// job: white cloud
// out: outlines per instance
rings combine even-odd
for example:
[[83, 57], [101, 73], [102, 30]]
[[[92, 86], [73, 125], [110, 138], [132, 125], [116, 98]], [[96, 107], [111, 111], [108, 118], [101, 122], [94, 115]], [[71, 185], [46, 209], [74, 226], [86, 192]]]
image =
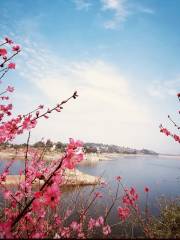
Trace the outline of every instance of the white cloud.
[[112, 19], [104, 22], [104, 27], [108, 29], [114, 29], [121, 24], [121, 23], [125, 21], [128, 16], [129, 13], [126, 5], [127, 1], [125, 0], [101, 0], [102, 6], [102, 10], [105, 11], [111, 11], [113, 12], [113, 16]]
[[[24, 47], [22, 60], [19, 62], [20, 68], [20, 73], [24, 79], [28, 79], [32, 84], [40, 90], [43, 96], [45, 95], [48, 100], [46, 102], [50, 105], [56, 104], [57, 102], [67, 98], [72, 94], [75, 89], [79, 94], [79, 98], [75, 101], [68, 103], [62, 113], [56, 115], [48, 120], [43, 120], [33, 132], [36, 140], [42, 136], [49, 137], [56, 140], [59, 139], [65, 140], [69, 137], [78, 137], [86, 141], [114, 143], [122, 145], [130, 145], [135, 142], [136, 147], [142, 146], [143, 140], [143, 135], [147, 133], [144, 131], [151, 121], [149, 110], [134, 97], [134, 94], [127, 81], [116, 67], [104, 61], [96, 59], [87, 61], [75, 62], [66, 62], [65, 60], [55, 57], [52, 53], [47, 50], [41, 49], [35, 44], [31, 45], [27, 40], [27, 46]], [[141, 137], [137, 140], [137, 131], [139, 131]], [[31, 95], [33, 99], [33, 92]]]
[[106, 9], [111, 9], [118, 10], [120, 5], [122, 5], [123, 1], [122, 0], [118, 1], [120, 0], [101, 0], [103, 5], [103, 8]]
[[88, 10], [91, 5], [92, 5], [89, 0], [73, 0], [75, 4], [77, 9], [80, 10]]
[[108, 29], [115, 29], [122, 25], [122, 23], [126, 21], [129, 17], [131, 15], [137, 13], [154, 14], [155, 12], [154, 10], [149, 7], [146, 7], [142, 5], [135, 3], [137, 4], [130, 4], [130, 1], [128, 0], [101, 0], [102, 6], [102, 10], [105, 11], [111, 11], [113, 14], [112, 18], [109, 20], [104, 22], [104, 27]]
[[[98, 0], [100, 1], [96, 1], [96, 4], [100, 2], [101, 6], [101, 12], [107, 13], [111, 15], [107, 21], [107, 16], [105, 16], [105, 20], [103, 22], [103, 26], [107, 29], [116, 29], [120, 27], [127, 20], [130, 15], [135, 13], [138, 12], [148, 14], [155, 14], [154, 10], [148, 7], [145, 7], [139, 4], [133, 4], [128, 0]], [[88, 10], [91, 5], [92, 5], [92, 1], [84, 0], [74, 0], [75, 5], [78, 10]]]

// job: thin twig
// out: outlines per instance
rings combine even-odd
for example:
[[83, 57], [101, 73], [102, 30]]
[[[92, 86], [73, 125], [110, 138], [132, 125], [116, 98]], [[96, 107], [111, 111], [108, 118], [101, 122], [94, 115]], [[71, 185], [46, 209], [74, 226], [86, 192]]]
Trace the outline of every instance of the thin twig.
[[168, 118], [178, 130], [180, 130], [180, 126], [177, 125], [175, 121], [174, 122], [169, 114], [168, 117]]
[[96, 199], [97, 198], [96, 194], [94, 197], [86, 208], [80, 216], [80, 221], [79, 219], [80, 223], [83, 219], [83, 215], [84, 217], [85, 215], [86, 214], [88, 210]]
[[17, 52], [15, 53], [11, 56], [8, 58], [4, 60], [5, 61], [1, 63], [0, 66], [2, 66], [7, 62], [10, 60], [20, 52], [20, 49], [19, 51], [15, 51]]
[[9, 69], [8, 67], [0, 77], [1, 80], [8, 71], [9, 71]]
[[110, 207], [105, 216], [104, 221], [106, 223], [107, 218], [115, 204], [116, 201], [118, 197], [119, 187], [119, 181], [118, 184], [116, 192], [115, 197]]
[[5, 71], [7, 68], [7, 67], [1, 70], [0, 71], [1, 72]]
[[26, 145], [25, 160], [25, 171], [24, 169], [25, 173], [25, 206], [27, 203], [27, 195], [26, 197], [27, 190], [26, 186], [27, 176], [27, 168], [28, 156], [29, 144], [31, 132], [29, 130], [28, 137]]
[[8, 41], [5, 42], [1, 44], [0, 43], [0, 47], [8, 43], [6, 42]]

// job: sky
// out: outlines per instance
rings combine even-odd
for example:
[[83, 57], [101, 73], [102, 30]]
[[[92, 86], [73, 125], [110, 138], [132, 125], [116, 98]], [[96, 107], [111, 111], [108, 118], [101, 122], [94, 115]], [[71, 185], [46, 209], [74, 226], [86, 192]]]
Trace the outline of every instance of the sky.
[[[40, 104], [50, 107], [67, 98], [77, 89], [79, 97], [65, 105], [62, 113], [53, 113], [48, 120], [40, 119], [36, 128], [31, 133], [31, 143], [38, 141], [42, 138], [57, 141], [67, 142], [69, 137], [80, 139], [85, 142], [92, 142], [112, 144], [140, 149], [145, 148], [162, 153], [169, 153], [180, 154], [180, 145], [172, 139], [163, 135], [158, 131], [161, 123], [174, 133], [177, 133], [167, 117], [169, 113], [175, 121], [179, 122], [179, 104], [176, 95], [180, 90], [180, 17], [179, 13], [180, 5], [180, 0], [61, 0], [1, 0], [0, 23], [0, 37], [8, 36], [21, 45], [22, 51], [16, 59], [17, 69], [6, 76], [3, 84], [12, 84], [16, 90], [12, 97], [16, 114], [29, 112]], [[15, 139], [18, 142], [25, 142], [27, 138], [27, 133]]]

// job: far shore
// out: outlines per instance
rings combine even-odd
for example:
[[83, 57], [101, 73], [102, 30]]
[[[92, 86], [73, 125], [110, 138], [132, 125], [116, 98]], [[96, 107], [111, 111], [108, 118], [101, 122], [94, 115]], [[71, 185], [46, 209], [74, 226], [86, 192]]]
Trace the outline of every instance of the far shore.
[[[89, 154], [85, 154], [83, 161], [79, 163], [80, 166], [87, 165], [92, 165], [97, 164], [102, 161], [112, 161], [115, 159], [121, 159], [128, 158], [133, 159], [137, 157], [141, 157], [146, 156], [150, 157], [165, 158], [179, 159], [180, 161], [180, 155], [169, 155], [165, 154], [153, 155], [138, 154], [116, 153], [87, 153]], [[86, 174], [76, 169], [77, 170], [71, 171], [67, 171], [65, 178], [64, 186], [68, 186], [87, 185], [94, 185], [98, 184], [104, 180], [97, 176], [92, 176], [88, 174]], [[7, 150], [0, 151], [0, 161], [7, 160], [11, 160], [13, 159], [20, 160], [24, 161], [25, 157], [25, 155], [24, 151], [15, 152], [11, 148], [8, 152]], [[47, 161], [51, 161], [55, 159], [59, 159], [63, 156], [63, 152], [57, 152], [53, 151], [55, 152], [47, 152], [43, 158]], [[20, 180], [20, 176], [18, 175], [8, 175], [6, 183], [8, 185], [17, 185]], [[21, 181], [23, 180], [24, 176], [21, 176]], [[39, 184], [43, 184], [42, 180]]]
[[[170, 155], [166, 154], [152, 155], [151, 154], [147, 155], [143, 154], [119, 153], [86, 153], [84, 159], [80, 164], [96, 163], [100, 161], [109, 161], [115, 158], [120, 158], [131, 157], [131, 156], [135, 157], [150, 156], [154, 157], [155, 156], [165, 158], [169, 158], [169, 157], [177, 159], [180, 159], [180, 155]], [[0, 160], [9, 160], [13, 159], [24, 160], [25, 158], [25, 151], [23, 150], [16, 152], [17, 151], [13, 149], [9, 149], [7, 150], [1, 150], [0, 153]], [[54, 152], [48, 152], [44, 155], [44, 159], [48, 161], [54, 160], [62, 157], [64, 153], [60, 152], [52, 151]]]

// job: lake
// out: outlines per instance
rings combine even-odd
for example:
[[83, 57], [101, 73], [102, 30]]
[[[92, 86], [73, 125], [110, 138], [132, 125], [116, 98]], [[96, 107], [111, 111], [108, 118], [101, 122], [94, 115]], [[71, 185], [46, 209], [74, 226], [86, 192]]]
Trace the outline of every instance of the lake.
[[[144, 187], [148, 186], [150, 190], [149, 195], [149, 207], [154, 215], [158, 213], [157, 201], [159, 197], [164, 196], [170, 198], [174, 198], [180, 196], [180, 158], [168, 156], [165, 157], [163, 156], [145, 155], [143, 156], [130, 156], [119, 157], [115, 157], [108, 161], [100, 161], [96, 164], [88, 165], [82, 165], [78, 166], [78, 169], [84, 172], [89, 174], [98, 176], [102, 176], [109, 185], [109, 188], [100, 188], [98, 185], [97, 188], [103, 193], [103, 198], [96, 201], [96, 214], [95, 213], [93, 207], [91, 210], [92, 215], [102, 214], [106, 206], [110, 206], [111, 200], [110, 193], [115, 193], [117, 186], [116, 176], [121, 176], [122, 178], [123, 185], [128, 187], [132, 186], [136, 188], [139, 194], [140, 198], [139, 202], [142, 209], [144, 208], [145, 202], [145, 198]], [[64, 190], [64, 196], [63, 198], [66, 203], [71, 199], [72, 193], [76, 193], [80, 190], [72, 187]], [[20, 168], [23, 167], [23, 160], [17, 160], [12, 166], [10, 170], [10, 174], [18, 174]], [[117, 212], [117, 208], [120, 204], [120, 201], [116, 203], [114, 210], [111, 213], [109, 217], [109, 222], [112, 224], [116, 223], [118, 219]], [[87, 187], [81, 187], [82, 193], [82, 198], [87, 199], [89, 195], [88, 194], [93, 187], [89, 186]], [[0, 161], [0, 171], [2, 171], [3, 166], [6, 161]]]

